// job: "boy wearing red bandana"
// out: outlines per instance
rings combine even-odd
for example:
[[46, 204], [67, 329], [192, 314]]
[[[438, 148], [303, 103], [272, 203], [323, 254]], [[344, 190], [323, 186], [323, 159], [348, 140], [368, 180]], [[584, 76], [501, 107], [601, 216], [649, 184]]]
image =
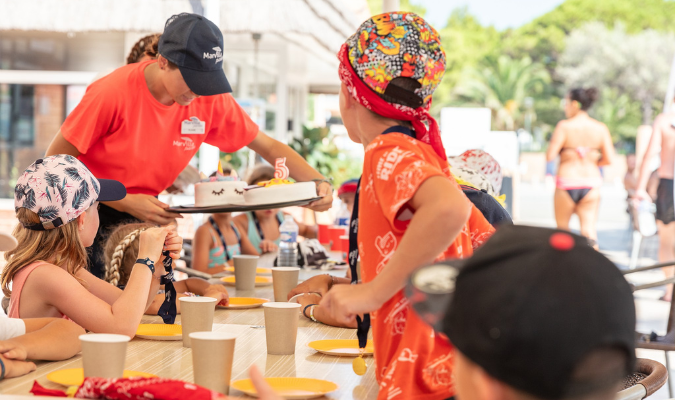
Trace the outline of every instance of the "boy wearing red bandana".
[[[359, 337], [366, 334], [368, 321], [372, 321], [375, 352], [375, 373], [380, 385], [378, 399], [445, 399], [454, 396], [452, 373], [453, 356], [451, 344], [415, 315], [402, 291], [408, 277], [416, 268], [438, 260], [468, 256], [492, 234], [493, 228], [463, 194], [451, 175], [437, 123], [429, 114], [432, 93], [439, 84], [445, 69], [445, 55], [437, 32], [420, 17], [411, 13], [396, 12], [376, 16], [363, 23], [359, 29], [343, 46], [339, 54], [341, 80], [340, 105], [342, 117], [351, 139], [365, 146], [365, 158], [350, 231], [350, 265], [360, 254], [362, 283], [354, 285], [334, 285], [320, 303], [336, 320], [345, 323], [359, 321]], [[369, 312], [371, 319], [356, 317]]]

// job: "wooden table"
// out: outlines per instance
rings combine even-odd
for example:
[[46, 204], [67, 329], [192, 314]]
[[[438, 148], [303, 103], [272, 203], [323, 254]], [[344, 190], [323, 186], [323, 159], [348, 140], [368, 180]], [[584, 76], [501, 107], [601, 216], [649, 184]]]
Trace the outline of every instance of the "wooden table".
[[[254, 364], [268, 377], [305, 377], [329, 380], [338, 384], [339, 390], [323, 398], [364, 400], [376, 398], [378, 389], [371, 358], [367, 359], [369, 367], [365, 376], [357, 376], [352, 369], [352, 358], [323, 355], [309, 348], [306, 344], [314, 340], [329, 339], [356, 339], [356, 330], [331, 327], [310, 321], [299, 314], [299, 325], [295, 355], [283, 356], [267, 355], [263, 308], [243, 310], [216, 309], [213, 330], [232, 333], [237, 335], [233, 365], [232, 380], [247, 378], [250, 366]], [[182, 341], [154, 341], [135, 338], [128, 345], [125, 369], [193, 382], [191, 350], [182, 347]], [[45, 375], [61, 369], [82, 367], [80, 354], [70, 359], [59, 362], [38, 362], [36, 371], [23, 377], [0, 380], [0, 399], [7, 400], [13, 399], [38, 398], [29, 395], [34, 379], [47, 388], [58, 389], [62, 387], [47, 380]], [[256, 288], [254, 296], [273, 300], [272, 286]], [[301, 280], [327, 271], [301, 270]], [[141, 323], [162, 323], [161, 318], [156, 316], [145, 316]], [[263, 267], [272, 265], [270, 258], [262, 258], [259, 265]], [[333, 275], [344, 276], [344, 271], [328, 271]], [[228, 288], [231, 296], [237, 296], [236, 290]], [[231, 395], [238, 396], [242, 393], [231, 390]], [[180, 323], [180, 315], [175, 322]]]

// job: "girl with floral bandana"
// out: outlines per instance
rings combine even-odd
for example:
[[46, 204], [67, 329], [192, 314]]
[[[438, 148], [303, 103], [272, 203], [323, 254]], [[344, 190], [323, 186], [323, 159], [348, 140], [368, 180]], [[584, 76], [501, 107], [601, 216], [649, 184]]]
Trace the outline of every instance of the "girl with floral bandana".
[[87, 259], [86, 247], [91, 246], [98, 229], [98, 201], [120, 201], [126, 194], [126, 188], [118, 181], [97, 178], [77, 159], [69, 155], [55, 155], [37, 161], [28, 167], [18, 180], [15, 190], [15, 207], [19, 223], [13, 232], [19, 246], [5, 254], [8, 263], [1, 276], [3, 293], [10, 298], [8, 316], [16, 318], [61, 317], [70, 319], [87, 330], [98, 333], [118, 333], [133, 337], [143, 314], [157, 292], [160, 277], [166, 273], [161, 265], [155, 266], [165, 251], [172, 258], [178, 258], [183, 240], [176, 234], [175, 227], [162, 227], [146, 229], [141, 235], [137, 262], [123, 291], [94, 276], [86, 269]]

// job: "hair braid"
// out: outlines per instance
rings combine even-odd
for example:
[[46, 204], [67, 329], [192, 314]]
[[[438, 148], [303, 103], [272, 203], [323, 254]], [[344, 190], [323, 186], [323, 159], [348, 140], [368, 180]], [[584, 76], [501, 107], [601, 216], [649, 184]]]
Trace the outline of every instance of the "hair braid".
[[111, 260], [106, 266], [105, 280], [115, 286], [117, 286], [121, 278], [120, 271], [123, 258], [126, 250], [146, 228], [140, 228], [133, 231], [124, 237], [115, 248]]

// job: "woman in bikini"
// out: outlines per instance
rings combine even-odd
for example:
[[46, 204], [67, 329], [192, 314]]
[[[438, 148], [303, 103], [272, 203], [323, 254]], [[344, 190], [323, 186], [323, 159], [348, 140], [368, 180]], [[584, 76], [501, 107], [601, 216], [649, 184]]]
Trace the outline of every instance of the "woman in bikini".
[[556, 222], [559, 229], [569, 230], [569, 221], [574, 213], [579, 217], [581, 234], [589, 238], [597, 249], [597, 239], [596, 224], [600, 200], [600, 187], [603, 183], [599, 167], [611, 164], [615, 153], [610, 133], [606, 125], [590, 117], [587, 112], [597, 97], [597, 89], [593, 88], [588, 89], [578, 88], [569, 92], [564, 101], [565, 120], [559, 122], [554, 131], [547, 153], [547, 161], [553, 161], [559, 154], [560, 160], [554, 198], [554, 205]]

